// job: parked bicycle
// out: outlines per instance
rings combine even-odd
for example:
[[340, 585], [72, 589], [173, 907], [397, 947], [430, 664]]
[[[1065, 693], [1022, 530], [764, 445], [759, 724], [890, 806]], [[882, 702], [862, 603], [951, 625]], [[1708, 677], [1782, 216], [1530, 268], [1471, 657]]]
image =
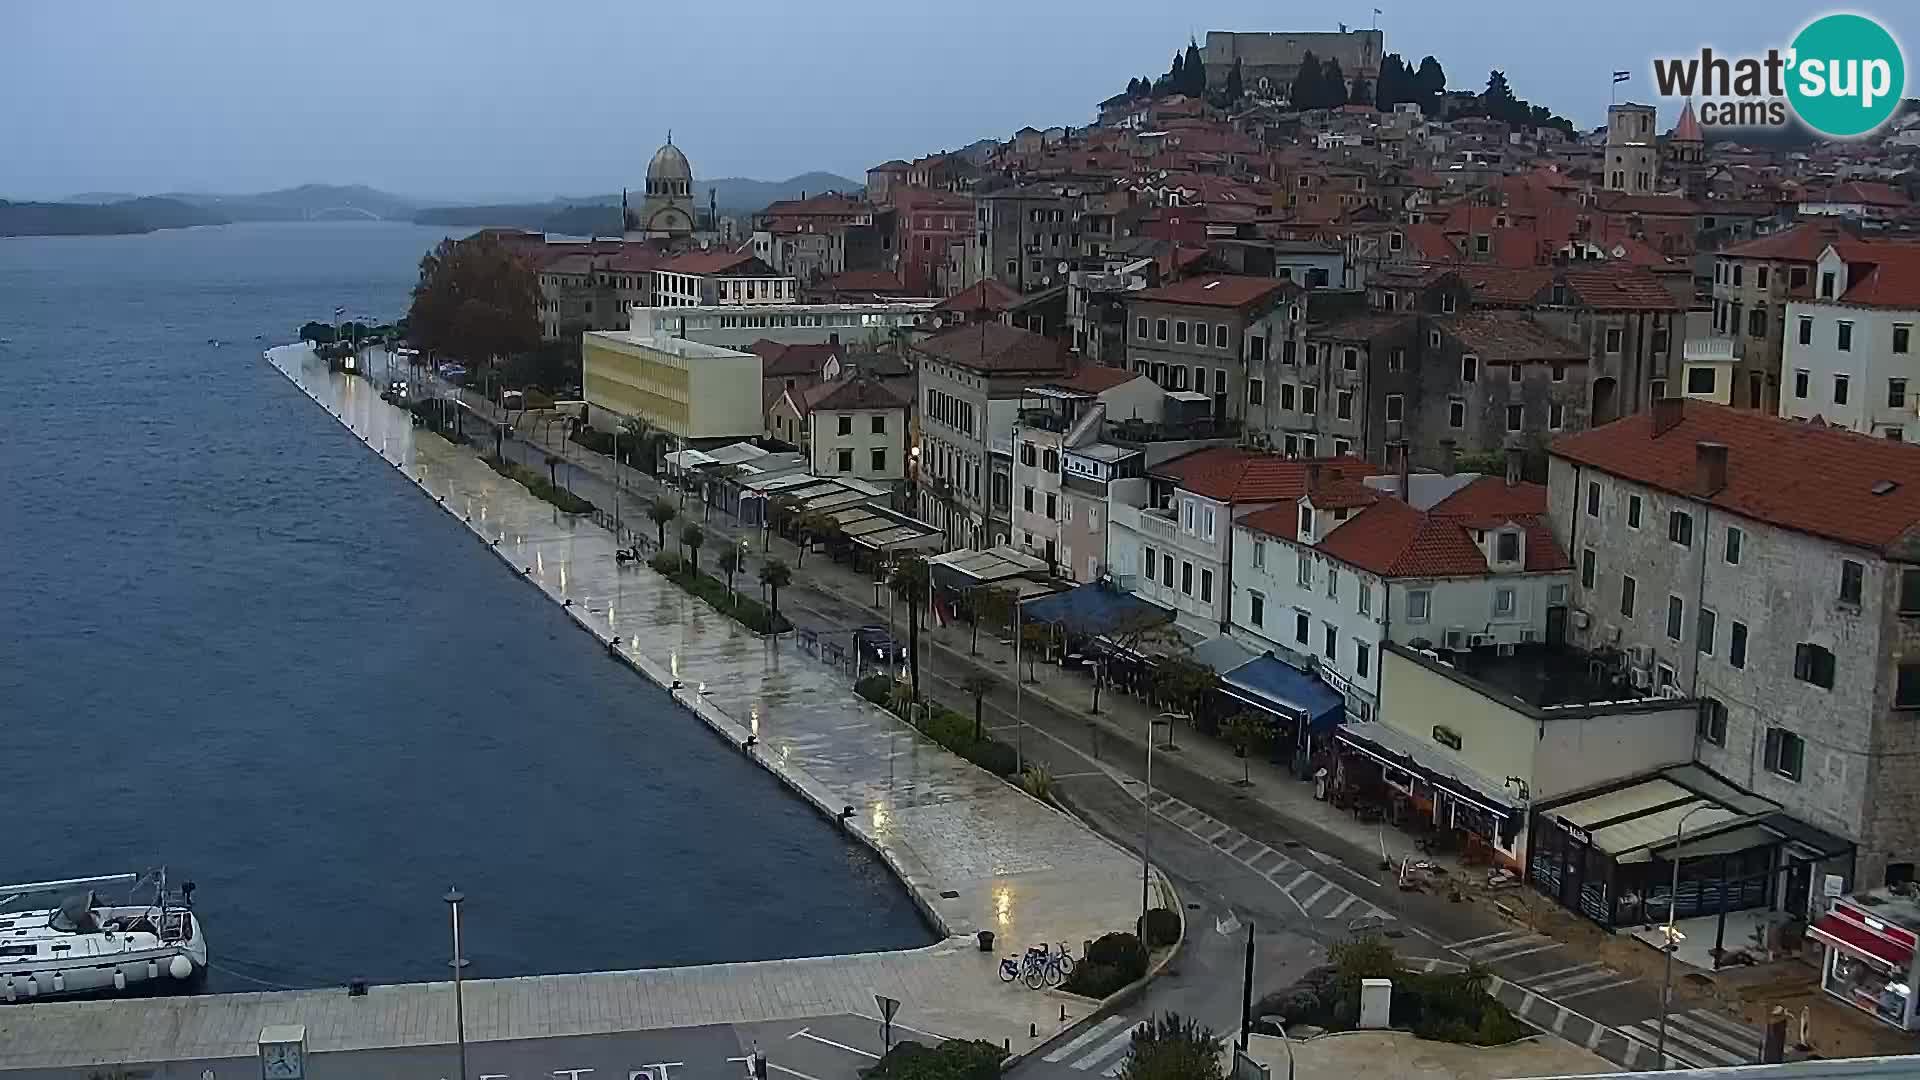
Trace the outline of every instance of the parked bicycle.
[[1003, 982], [1023, 981], [1031, 989], [1059, 986], [1073, 969], [1074, 961], [1062, 942], [1057, 953], [1045, 945], [1030, 946], [1021, 958], [1006, 957], [1001, 961], [999, 973]]

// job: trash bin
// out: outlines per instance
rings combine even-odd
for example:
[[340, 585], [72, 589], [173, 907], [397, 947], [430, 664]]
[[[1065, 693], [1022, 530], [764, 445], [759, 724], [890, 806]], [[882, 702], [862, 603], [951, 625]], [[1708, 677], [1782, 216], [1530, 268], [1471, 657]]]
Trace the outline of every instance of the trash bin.
[[993, 951], [995, 934], [991, 931], [982, 930], [977, 933], [977, 939], [979, 951], [990, 953]]

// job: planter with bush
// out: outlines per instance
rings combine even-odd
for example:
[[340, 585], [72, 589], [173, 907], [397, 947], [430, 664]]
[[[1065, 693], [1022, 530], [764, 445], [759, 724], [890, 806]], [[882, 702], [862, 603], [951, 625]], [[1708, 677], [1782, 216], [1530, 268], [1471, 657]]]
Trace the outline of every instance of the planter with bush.
[[1280, 1015], [1290, 1026], [1311, 1025], [1331, 1030], [1353, 1030], [1358, 1024], [1361, 981], [1372, 978], [1390, 979], [1394, 985], [1390, 1024], [1424, 1039], [1481, 1046], [1501, 1045], [1535, 1033], [1488, 992], [1490, 975], [1473, 965], [1461, 972], [1422, 972], [1401, 968], [1392, 947], [1379, 938], [1365, 937], [1334, 945], [1330, 950], [1331, 963], [1309, 970], [1289, 988], [1263, 996], [1254, 1010], [1257, 1015]]
[[1141, 937], [1148, 949], [1172, 946], [1179, 940], [1181, 932], [1181, 915], [1170, 908], [1161, 907], [1149, 910], [1142, 921]]
[[897, 683], [887, 674], [874, 674], [861, 679], [855, 686], [856, 694], [906, 719], [919, 730], [944, 748], [1002, 778], [1013, 776], [1018, 770], [1018, 753], [1012, 745], [993, 738], [974, 739], [975, 726], [972, 719], [937, 703], [925, 702], [916, 714], [896, 693]]
[[1134, 934], [1114, 931], [1091, 942], [1083, 962], [1077, 963], [1063, 985], [1063, 990], [1091, 998], [1104, 998], [1145, 976], [1148, 965], [1148, 950]]
[[1006, 1055], [1002, 1047], [984, 1041], [955, 1039], [942, 1042], [932, 1047], [910, 1040], [897, 1043], [875, 1064], [860, 1071], [861, 1080], [990, 1080], [1001, 1075], [1001, 1067]]
[[520, 483], [536, 496], [554, 505], [564, 513], [579, 514], [591, 512], [596, 508], [593, 503], [551, 483], [549, 478], [528, 467], [504, 460], [496, 455], [489, 454], [481, 458], [499, 474]]
[[649, 562], [650, 566], [686, 591], [704, 600], [712, 607], [759, 634], [779, 633], [791, 628], [786, 617], [775, 615], [755, 599], [732, 592], [724, 581], [701, 573], [691, 564], [676, 554], [668, 552], [654, 556]]

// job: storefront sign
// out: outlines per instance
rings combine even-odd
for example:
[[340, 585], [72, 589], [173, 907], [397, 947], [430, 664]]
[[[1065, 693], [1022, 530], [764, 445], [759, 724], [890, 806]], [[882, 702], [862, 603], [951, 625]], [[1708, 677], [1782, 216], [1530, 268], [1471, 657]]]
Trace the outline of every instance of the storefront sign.
[[1587, 845], [1591, 843], [1591, 836], [1587, 831], [1561, 820], [1560, 825], [1567, 833], [1570, 839], [1580, 844]]
[[1443, 725], [1435, 725], [1432, 729], [1432, 737], [1435, 742], [1455, 751], [1461, 750], [1463, 743], [1461, 736], [1452, 729]]

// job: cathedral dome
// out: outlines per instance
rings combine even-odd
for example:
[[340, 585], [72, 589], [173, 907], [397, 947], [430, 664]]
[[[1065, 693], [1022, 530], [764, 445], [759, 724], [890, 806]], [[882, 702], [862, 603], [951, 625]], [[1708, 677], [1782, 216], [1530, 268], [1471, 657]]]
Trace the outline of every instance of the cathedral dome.
[[650, 184], [657, 181], [676, 181], [690, 184], [693, 177], [690, 165], [684, 154], [670, 142], [656, 151], [647, 169], [647, 178]]

